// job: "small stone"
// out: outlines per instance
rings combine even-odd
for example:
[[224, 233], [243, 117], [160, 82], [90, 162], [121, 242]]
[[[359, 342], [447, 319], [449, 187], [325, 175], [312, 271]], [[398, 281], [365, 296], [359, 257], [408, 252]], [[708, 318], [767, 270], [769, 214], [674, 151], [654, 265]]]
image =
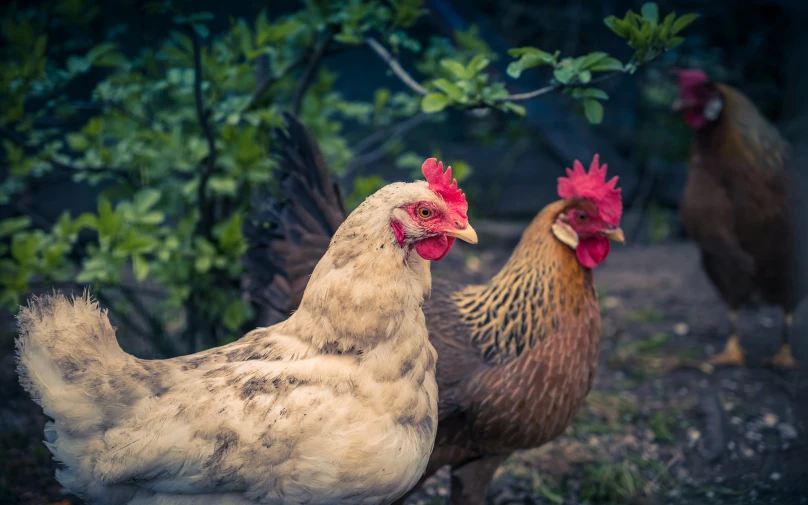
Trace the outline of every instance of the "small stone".
[[437, 494], [442, 497], [448, 496], [449, 495], [449, 491], [448, 488], [444, 487], [439, 487], [441, 488], [438, 488]]
[[762, 440], [762, 434], [758, 432], [753, 431], [749, 431], [747, 432], [746, 432], [745, 436], [748, 440], [757, 442]]
[[798, 438], [798, 432], [796, 428], [792, 425], [787, 423], [782, 423], [777, 426], [780, 436], [785, 440], [792, 440]]
[[603, 300], [603, 304], [604, 308], [609, 309], [613, 309], [621, 305], [621, 302], [619, 298], [614, 296], [608, 296]]
[[771, 413], [768, 413], [764, 415], [763, 420], [764, 425], [770, 428], [772, 428], [776, 426], [778, 422], [778, 418], [775, 414]]
[[736, 447], [736, 443], [733, 441], [729, 441], [727, 445], [727, 449], [731, 451], [734, 451]]
[[686, 323], [682, 322], [678, 323], [676, 323], [673, 328], [673, 333], [678, 336], [684, 336], [688, 334], [689, 332], [689, 327]]
[[763, 316], [760, 320], [761, 324], [766, 328], [774, 328], [775, 324], [775, 322], [773, 318], [767, 316]]
[[778, 472], [774, 472], [770, 475], [770, 479], [774, 481], [779, 481], [781, 478], [781, 474]]
[[692, 427], [691, 427], [687, 429], [687, 435], [690, 442], [691, 447], [700, 439], [701, 435], [701, 433], [696, 429]]
[[749, 447], [743, 447], [741, 451], [744, 457], [749, 458], [751, 458], [755, 455], [754, 450]]
[[732, 402], [725, 402], [723, 405], [724, 410], [728, 412], [733, 410], [735, 408], [735, 404]]
[[740, 417], [734, 416], [730, 419], [731, 424], [735, 426], [739, 426], [743, 424], [743, 420]]

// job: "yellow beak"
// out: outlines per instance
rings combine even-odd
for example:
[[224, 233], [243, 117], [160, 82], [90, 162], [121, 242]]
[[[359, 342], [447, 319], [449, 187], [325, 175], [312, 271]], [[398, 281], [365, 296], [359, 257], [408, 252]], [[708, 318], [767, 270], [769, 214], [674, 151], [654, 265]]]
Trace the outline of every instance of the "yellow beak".
[[452, 236], [471, 244], [477, 244], [478, 238], [476, 232], [469, 223], [464, 229], [445, 230], [446, 235]]
[[605, 237], [616, 242], [623, 244], [625, 243], [625, 239], [624, 234], [621, 228], [617, 227], [612, 229], [606, 230], [601, 232]]

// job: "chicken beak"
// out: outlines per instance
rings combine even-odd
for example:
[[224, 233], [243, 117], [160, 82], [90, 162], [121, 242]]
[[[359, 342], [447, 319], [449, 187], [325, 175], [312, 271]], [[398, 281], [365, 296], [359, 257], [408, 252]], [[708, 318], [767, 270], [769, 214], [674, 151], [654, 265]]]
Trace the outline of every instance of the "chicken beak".
[[605, 230], [601, 233], [607, 238], [616, 242], [623, 244], [625, 243], [625, 239], [624, 234], [621, 228], [617, 227], [611, 229]]
[[465, 228], [461, 229], [456, 229], [446, 230], [445, 234], [459, 239], [471, 244], [477, 244], [478, 238], [476, 232], [469, 223]]

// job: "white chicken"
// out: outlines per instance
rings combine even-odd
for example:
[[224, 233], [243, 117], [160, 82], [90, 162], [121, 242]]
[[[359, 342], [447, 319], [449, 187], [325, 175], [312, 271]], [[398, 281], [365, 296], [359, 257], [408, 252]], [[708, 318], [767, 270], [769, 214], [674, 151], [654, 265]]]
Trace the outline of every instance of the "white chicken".
[[106, 314], [86, 295], [72, 300], [58, 294], [33, 299], [19, 314], [18, 367], [21, 383], [52, 420], [45, 428], [46, 445], [64, 467], [56, 472], [58, 481], [91, 504], [165, 505], [320, 504], [388, 504], [411, 488], [424, 472], [434, 441], [437, 425], [436, 352], [428, 340], [421, 304], [431, 288], [429, 261], [442, 258], [457, 238], [476, 244], [476, 234], [468, 223], [466, 199], [435, 159], [429, 159], [422, 168], [428, 182], [390, 184], [369, 197], [342, 223], [311, 277], [298, 311], [285, 321], [271, 327], [255, 329], [234, 343], [188, 356], [164, 360], [141, 360], [121, 351]]

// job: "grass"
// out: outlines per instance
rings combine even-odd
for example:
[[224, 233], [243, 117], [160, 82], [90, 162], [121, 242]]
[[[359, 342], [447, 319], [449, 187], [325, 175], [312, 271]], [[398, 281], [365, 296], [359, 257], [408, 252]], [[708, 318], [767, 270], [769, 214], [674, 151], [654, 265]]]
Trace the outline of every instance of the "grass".
[[626, 423], [631, 422], [636, 416], [638, 405], [636, 397], [625, 393], [615, 393], [603, 391], [591, 391], [586, 399], [584, 405], [575, 418], [572, 424], [573, 433], [578, 437], [586, 435], [614, 433], [622, 431]]
[[661, 443], [673, 443], [675, 440], [671, 430], [675, 427], [675, 419], [671, 412], [658, 411], [649, 419], [649, 427], [653, 433], [655, 440]]
[[654, 307], [649, 306], [647, 307], [630, 312], [626, 316], [628, 320], [634, 322], [647, 323], [660, 322], [665, 321], [666, 317], [664, 312]]
[[644, 494], [648, 481], [634, 462], [627, 459], [620, 462], [607, 462], [591, 466], [585, 469], [582, 486], [580, 492], [581, 497], [594, 503], [625, 504], [635, 502], [640, 495]]

